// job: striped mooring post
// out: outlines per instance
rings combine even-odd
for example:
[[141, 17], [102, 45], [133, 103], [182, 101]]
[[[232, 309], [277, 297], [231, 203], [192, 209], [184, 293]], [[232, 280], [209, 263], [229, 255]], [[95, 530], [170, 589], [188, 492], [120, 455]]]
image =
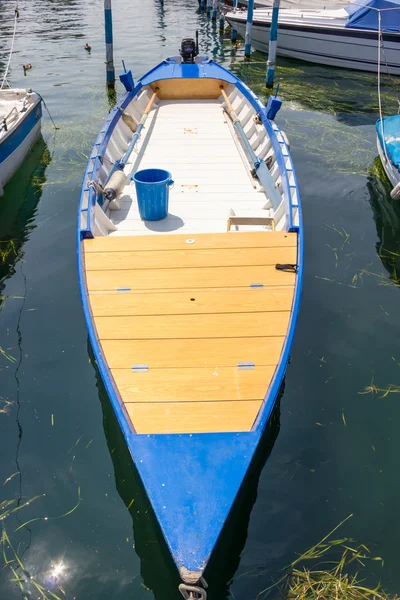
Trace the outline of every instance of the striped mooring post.
[[221, 36], [224, 32], [225, 19], [224, 18], [224, 13], [222, 9], [222, 4], [221, 0], [219, 0], [219, 31]]
[[106, 70], [107, 86], [111, 88], [114, 87], [115, 81], [115, 73], [113, 57], [113, 44], [112, 21], [112, 11], [111, 0], [104, 0], [105, 24], [105, 31], [106, 53]]
[[[235, 28], [233, 27], [232, 26], [231, 33], [231, 40], [232, 42], [236, 42], [237, 38], [237, 32]], [[238, 5], [238, 0], [234, 0], [233, 6], [235, 10], [237, 9]]]
[[249, 58], [251, 55], [251, 44], [252, 30], [252, 26], [254, 6], [254, 0], [248, 0], [248, 5], [247, 16], [245, 36], [245, 57]]
[[211, 15], [211, 12], [212, 0], [206, 0], [206, 12], [208, 17], [212, 16]]
[[278, 34], [278, 20], [279, 14], [280, 0], [274, 0], [273, 5], [272, 20], [270, 30], [269, 50], [268, 55], [267, 63], [266, 86], [268, 88], [273, 88], [274, 83], [275, 65], [276, 54]]
[[218, 0], [213, 0], [212, 21], [216, 21], [217, 17], [218, 4]]

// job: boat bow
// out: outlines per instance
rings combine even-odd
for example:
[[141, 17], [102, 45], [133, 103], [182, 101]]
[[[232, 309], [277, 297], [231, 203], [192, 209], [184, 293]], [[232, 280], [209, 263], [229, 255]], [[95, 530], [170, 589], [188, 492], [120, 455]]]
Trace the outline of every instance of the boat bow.
[[245, 476], [259, 441], [258, 432], [169, 435], [131, 435], [128, 442], [129, 447], [163, 533], [183, 581], [188, 584], [195, 584], [200, 580]]

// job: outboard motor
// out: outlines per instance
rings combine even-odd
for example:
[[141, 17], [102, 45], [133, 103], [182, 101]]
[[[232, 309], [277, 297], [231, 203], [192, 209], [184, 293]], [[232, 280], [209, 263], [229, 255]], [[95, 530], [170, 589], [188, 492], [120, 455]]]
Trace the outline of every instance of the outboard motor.
[[196, 40], [192, 38], [184, 38], [181, 43], [180, 55], [181, 55], [183, 63], [194, 63], [194, 58], [198, 55], [199, 51], [198, 42], [198, 31], [196, 31]]

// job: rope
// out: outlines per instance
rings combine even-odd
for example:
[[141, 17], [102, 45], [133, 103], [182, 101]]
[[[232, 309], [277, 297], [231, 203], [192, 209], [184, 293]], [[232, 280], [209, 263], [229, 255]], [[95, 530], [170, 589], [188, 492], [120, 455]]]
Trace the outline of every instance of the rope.
[[7, 65], [0, 88], [0, 91], [4, 86], [7, 81], [8, 86], [7, 77], [10, 66], [13, 50], [16, 33], [17, 26], [17, 22], [19, 15], [18, 6], [18, 2], [15, 11], [14, 24], [14, 28], [11, 46], [10, 53]]
[[381, 28], [381, 13], [382, 12], [378, 11], [378, 100], [379, 112], [380, 124], [382, 139], [382, 144], [387, 163], [389, 160], [387, 153], [386, 146], [384, 138], [384, 132], [382, 112], [381, 89], [381, 48], [383, 45], [383, 38]]
[[44, 106], [54, 127], [55, 130], [59, 130], [60, 128], [61, 127], [57, 127], [54, 121], [46, 104], [42, 96], [37, 92], [35, 92], [39, 97], [43, 103]]

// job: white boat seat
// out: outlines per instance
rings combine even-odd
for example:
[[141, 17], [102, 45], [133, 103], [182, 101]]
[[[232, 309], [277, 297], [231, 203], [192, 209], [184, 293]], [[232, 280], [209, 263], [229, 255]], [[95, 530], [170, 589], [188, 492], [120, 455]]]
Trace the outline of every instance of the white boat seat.
[[236, 215], [235, 211], [231, 208], [229, 214], [227, 224], [227, 231], [230, 232], [232, 225], [238, 231], [239, 226], [262, 226], [270, 228], [273, 231], [275, 231], [275, 221], [273, 215], [272, 217], [273, 211], [269, 209], [250, 210], [248, 214]]

